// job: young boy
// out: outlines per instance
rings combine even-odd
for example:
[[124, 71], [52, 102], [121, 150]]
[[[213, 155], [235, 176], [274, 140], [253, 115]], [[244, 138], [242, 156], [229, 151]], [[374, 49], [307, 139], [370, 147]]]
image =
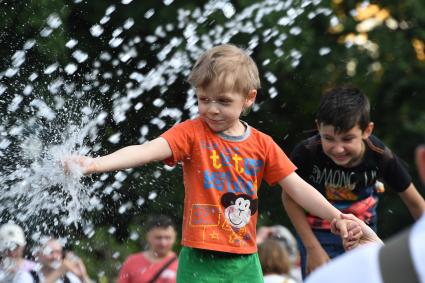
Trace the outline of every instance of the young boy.
[[[324, 197], [302, 179], [294, 172], [296, 168], [272, 139], [239, 119], [242, 113], [248, 110], [254, 103], [260, 83], [257, 66], [245, 52], [235, 46], [226, 44], [209, 49], [198, 60], [192, 70], [188, 81], [196, 89], [198, 101], [199, 117], [176, 125], [157, 138], [144, 144], [126, 147], [109, 155], [93, 159], [86, 157], [75, 158], [85, 174], [112, 171], [138, 166], [155, 161], [164, 161], [171, 166], [179, 162], [183, 163], [183, 172], [185, 191], [182, 244], [176, 282], [263, 282], [261, 269], [257, 254], [256, 237], [256, 227], [258, 203], [257, 192], [263, 178], [271, 185], [278, 184], [299, 204], [321, 218], [329, 220], [339, 217], [340, 212], [326, 201]], [[340, 221], [340, 231], [346, 237], [349, 223]]]
[[[386, 147], [379, 139], [372, 135], [374, 125], [369, 118], [370, 106], [368, 98], [358, 89], [353, 87], [336, 87], [328, 92], [323, 96], [318, 109], [316, 119], [318, 134], [303, 141], [296, 146], [291, 155], [291, 159], [298, 168], [297, 173], [306, 180], [337, 208], [346, 213], [351, 213], [364, 221], [375, 230], [377, 222], [376, 210], [377, 202], [377, 179], [383, 179], [392, 189], [396, 190], [414, 218], [418, 219], [425, 210], [425, 202], [412, 183], [411, 178], [399, 158]], [[297, 231], [301, 240], [299, 244], [303, 277], [317, 267], [344, 252], [340, 237], [331, 233], [328, 221], [320, 219], [307, 210], [307, 215], [299, 205], [292, 200], [292, 195], [284, 199], [284, 204], [289, 216]]]

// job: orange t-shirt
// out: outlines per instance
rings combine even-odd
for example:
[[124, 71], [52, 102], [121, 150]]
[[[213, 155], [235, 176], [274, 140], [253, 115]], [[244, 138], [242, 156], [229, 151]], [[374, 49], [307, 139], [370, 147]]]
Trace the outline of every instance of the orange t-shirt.
[[242, 137], [232, 137], [214, 133], [202, 119], [198, 118], [193, 120], [188, 120], [173, 127], [161, 135], [169, 143], [173, 156], [164, 162], [170, 165], [174, 165], [178, 162], [183, 162], [183, 169], [185, 193], [182, 244], [189, 247], [240, 254], [251, 254], [257, 252], [256, 241], [256, 229], [258, 201], [257, 192], [263, 178], [268, 184], [274, 185], [297, 169], [277, 144], [273, 141], [271, 137], [249, 126]]

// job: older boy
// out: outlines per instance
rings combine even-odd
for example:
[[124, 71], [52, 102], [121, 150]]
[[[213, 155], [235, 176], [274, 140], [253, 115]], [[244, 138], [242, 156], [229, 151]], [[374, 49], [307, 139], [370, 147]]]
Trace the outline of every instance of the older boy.
[[[260, 83], [257, 66], [249, 55], [235, 46], [226, 44], [214, 47], [206, 51], [195, 64], [189, 77], [190, 84], [196, 89], [198, 101], [199, 117], [176, 125], [157, 138], [144, 144], [126, 147], [109, 155], [97, 158], [79, 157], [75, 158], [85, 174], [117, 170], [144, 165], [150, 162], [163, 160], [170, 165], [182, 162], [185, 192], [182, 243], [183, 247], [180, 253], [177, 282], [264, 282], [257, 253], [256, 238], [256, 227], [258, 203], [257, 192], [263, 178], [271, 185], [278, 184], [298, 203], [319, 217], [331, 220], [339, 216], [340, 212], [326, 201], [325, 198], [295, 173], [295, 167], [271, 137], [266, 135], [240, 120], [241, 114], [247, 111], [254, 103]], [[343, 235], [346, 235], [347, 222], [340, 222]]]
[[[372, 135], [374, 125], [369, 118], [370, 106], [368, 98], [358, 89], [353, 87], [337, 87], [332, 89], [323, 96], [318, 109], [316, 120], [318, 134], [299, 143], [291, 154], [291, 159], [298, 168], [299, 175], [313, 186], [337, 208], [346, 213], [351, 213], [364, 221], [375, 230], [377, 222], [376, 208], [378, 199], [376, 186], [378, 178], [384, 180], [392, 189], [396, 190], [414, 218], [419, 218], [425, 210], [425, 202], [414, 186], [410, 176], [398, 157], [393, 153], [376, 137]], [[328, 221], [320, 219], [307, 210], [307, 216], [302, 208], [289, 196], [283, 201], [289, 216], [301, 239], [299, 242], [303, 277], [317, 267], [344, 252], [341, 238], [331, 233]]]
[[[325, 282], [329, 283], [338, 282], [352, 283], [361, 282], [370, 283], [393, 282], [425, 282], [425, 213], [410, 229], [404, 231], [390, 238], [385, 244], [385, 248], [382, 247], [382, 242], [373, 231], [367, 226], [359, 222], [363, 235], [360, 243], [362, 246], [342, 256], [314, 272], [307, 278], [306, 282], [311, 283], [318, 283]], [[423, 184], [425, 185], [425, 145], [417, 146], [416, 155], [416, 162], [418, 172]], [[397, 256], [391, 257], [386, 256], [388, 251], [392, 251], [392, 253], [397, 253]], [[352, 267], [362, 264], [362, 273]], [[350, 217], [346, 213], [343, 217]], [[405, 249], [406, 243], [408, 247]], [[382, 250], [386, 248], [386, 252]]]

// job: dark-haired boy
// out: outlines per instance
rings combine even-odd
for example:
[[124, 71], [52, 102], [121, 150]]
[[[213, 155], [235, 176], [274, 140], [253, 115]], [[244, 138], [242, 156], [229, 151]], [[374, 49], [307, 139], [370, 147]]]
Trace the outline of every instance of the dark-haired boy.
[[[382, 179], [393, 189], [397, 192], [415, 219], [419, 218], [425, 211], [425, 202], [414, 186], [410, 175], [400, 159], [376, 137], [372, 133], [374, 125], [370, 120], [370, 104], [366, 95], [356, 87], [336, 87], [327, 92], [322, 98], [317, 112], [316, 119], [318, 134], [299, 143], [291, 154], [291, 159], [298, 168], [297, 173], [321, 193], [337, 208], [345, 213], [351, 213], [367, 223], [371, 227], [376, 230], [377, 219], [376, 208], [378, 200], [377, 193], [379, 189], [377, 180]], [[344, 250], [340, 237], [332, 234], [330, 230], [329, 222], [307, 213], [288, 196], [283, 200], [286, 210], [300, 237], [299, 242], [303, 277], [319, 266], [327, 262], [332, 258], [342, 254]]]

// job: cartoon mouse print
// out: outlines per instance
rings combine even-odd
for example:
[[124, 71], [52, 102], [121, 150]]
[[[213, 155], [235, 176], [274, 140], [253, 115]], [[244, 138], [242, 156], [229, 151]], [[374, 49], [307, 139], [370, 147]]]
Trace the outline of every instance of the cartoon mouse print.
[[247, 225], [250, 219], [251, 215], [255, 214], [257, 210], [258, 204], [258, 199], [252, 199], [250, 195], [245, 194], [241, 194], [237, 195], [234, 193], [229, 192], [222, 195], [221, 199], [221, 203], [225, 209], [224, 213], [225, 217], [232, 227], [239, 229]]

